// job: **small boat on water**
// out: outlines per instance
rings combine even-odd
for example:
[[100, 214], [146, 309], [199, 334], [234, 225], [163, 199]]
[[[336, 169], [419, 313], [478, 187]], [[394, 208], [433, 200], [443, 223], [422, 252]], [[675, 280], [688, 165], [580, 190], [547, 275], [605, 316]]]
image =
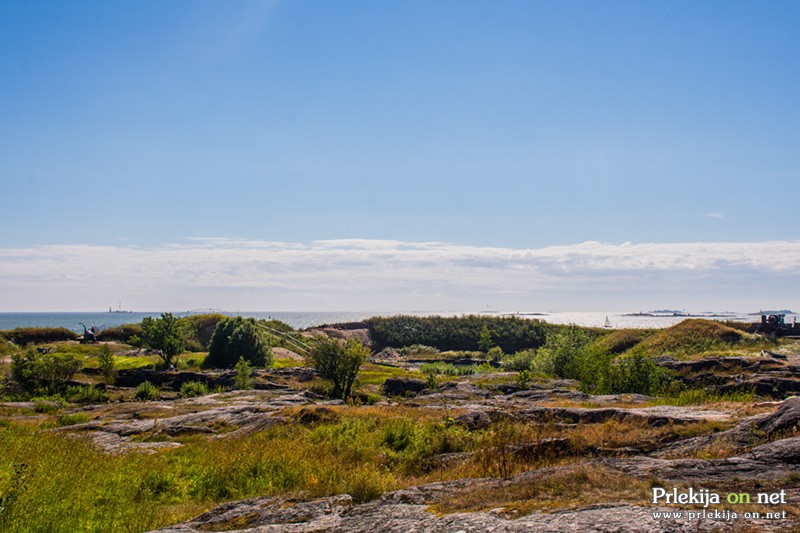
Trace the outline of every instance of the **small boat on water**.
[[605, 328], [611, 328], [612, 326], [612, 325], [607, 315], [606, 314], [604, 325]]

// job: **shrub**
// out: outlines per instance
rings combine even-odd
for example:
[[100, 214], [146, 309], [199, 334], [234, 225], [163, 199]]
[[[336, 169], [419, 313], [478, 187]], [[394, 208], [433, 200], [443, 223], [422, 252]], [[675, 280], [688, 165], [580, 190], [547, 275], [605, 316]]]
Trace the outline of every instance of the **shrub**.
[[56, 328], [42, 328], [26, 327], [0, 332], [4, 338], [20, 346], [32, 343], [36, 344], [72, 340], [77, 339], [77, 334], [74, 332], [62, 327]]
[[154, 400], [160, 398], [160, 389], [152, 383], [147, 380], [136, 387], [134, 397], [139, 400]]
[[116, 372], [115, 367], [114, 357], [110, 348], [106, 345], [102, 345], [98, 357], [98, 366], [106, 385], [111, 385], [114, 381]]
[[201, 396], [208, 394], [209, 392], [207, 385], [205, 383], [197, 381], [191, 381], [183, 383], [181, 387], [179, 393], [181, 397], [185, 398], [189, 398]]
[[32, 394], [56, 394], [64, 390], [67, 383], [81, 367], [80, 359], [71, 354], [59, 354], [39, 353], [31, 348], [26, 351], [12, 356], [12, 377], [24, 390]]
[[652, 395], [661, 393], [669, 384], [671, 376], [668, 370], [656, 364], [652, 359], [641, 352], [634, 350], [631, 354], [620, 357], [609, 366], [603, 393], [636, 393]]
[[499, 362], [503, 358], [504, 354], [502, 349], [498, 346], [493, 346], [486, 352], [489, 359], [493, 362]]
[[142, 328], [141, 324], [125, 324], [123, 325], [117, 326], [105, 329], [101, 331], [97, 334], [97, 341], [115, 341], [133, 345], [133, 338], [141, 339], [142, 333]]
[[253, 384], [250, 375], [252, 371], [252, 365], [243, 357], [240, 358], [235, 367], [234, 385], [234, 389], [241, 390], [248, 390], [253, 388]]
[[437, 355], [441, 351], [434, 347], [418, 344], [403, 347], [398, 350], [400, 354], [406, 356], [429, 355]]
[[460, 375], [459, 368], [452, 364], [440, 361], [422, 364], [419, 368], [420, 372], [427, 374], [440, 374], [452, 376]]
[[319, 374], [322, 378], [331, 381], [333, 388], [332, 393], [334, 397], [345, 399], [350, 398], [361, 365], [369, 354], [369, 350], [357, 341], [351, 339], [342, 344], [337, 340], [322, 336], [317, 336], [312, 340], [309, 358]]
[[209, 353], [203, 364], [203, 368], [233, 368], [240, 359], [244, 358], [252, 365], [258, 367], [266, 367], [272, 364], [271, 344], [267, 335], [252, 318], [246, 319], [238, 316], [225, 319], [218, 323], [210, 344]]
[[534, 350], [523, 350], [511, 355], [505, 356], [501, 361], [501, 367], [507, 371], [515, 371], [530, 370], [531, 366], [536, 354]]
[[419, 344], [435, 347], [440, 350], [474, 351], [478, 349], [478, 343], [484, 326], [490, 333], [492, 344], [500, 347], [507, 353], [540, 346], [545, 340], [546, 329], [551, 327], [539, 321], [514, 317], [492, 317], [473, 315], [461, 317], [443, 317], [439, 316], [425, 317], [400, 315], [392, 317], [374, 317], [367, 321], [377, 350], [388, 346], [397, 348]]
[[155, 319], [151, 317], [145, 317], [142, 321], [142, 338], [144, 345], [156, 350], [161, 358], [165, 367], [172, 365], [174, 358], [184, 351], [184, 343], [183, 334], [179, 325], [178, 319], [170, 313], [162, 313], [160, 319]]
[[579, 379], [579, 373], [577, 359], [590, 342], [591, 340], [586, 331], [577, 327], [573, 326], [562, 330], [548, 337], [544, 347], [539, 350], [532, 362], [531, 369], [544, 374], [551, 375], [561, 378]]
[[91, 404], [96, 403], [102, 403], [107, 402], [109, 398], [107, 393], [100, 389], [90, 386], [69, 386], [64, 394], [65, 398], [69, 401], [75, 403]]
[[74, 414], [64, 415], [58, 418], [58, 426], [66, 426], [85, 423], [88, 422], [89, 419], [86, 413], [76, 413]]
[[531, 378], [529, 370], [523, 368], [518, 374], [516, 380], [517, 385], [522, 388], [526, 388], [530, 382]]
[[141, 348], [144, 346], [144, 342], [140, 336], [138, 335], [133, 335], [128, 339], [127, 344], [135, 348]]

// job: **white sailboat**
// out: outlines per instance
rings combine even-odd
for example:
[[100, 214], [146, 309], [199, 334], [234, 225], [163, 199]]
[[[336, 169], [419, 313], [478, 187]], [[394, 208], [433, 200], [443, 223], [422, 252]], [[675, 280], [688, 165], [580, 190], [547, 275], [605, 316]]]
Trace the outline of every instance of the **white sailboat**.
[[606, 314], [604, 325], [605, 328], [611, 328], [612, 326], [612, 325], [607, 315]]

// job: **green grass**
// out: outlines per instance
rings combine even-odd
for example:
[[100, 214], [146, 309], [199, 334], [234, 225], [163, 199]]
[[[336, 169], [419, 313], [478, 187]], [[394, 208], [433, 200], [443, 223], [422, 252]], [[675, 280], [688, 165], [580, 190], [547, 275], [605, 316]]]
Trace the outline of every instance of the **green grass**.
[[[467, 477], [502, 477], [554, 463], [550, 456], [520, 457], [513, 452], [518, 446], [562, 433], [554, 424], [531, 424], [512, 421], [499, 422], [479, 431], [451, 423], [457, 412], [396, 406], [342, 407], [324, 407], [326, 417], [301, 417], [302, 408], [287, 408], [283, 414], [293, 422], [274, 426], [254, 434], [213, 439], [194, 434], [181, 439], [183, 446], [150, 454], [134, 453], [106, 454], [93, 447], [85, 434], [41, 431], [41, 419], [27, 423], [5, 420], [0, 423], [0, 503], [0, 532], [143, 531], [184, 521], [222, 502], [252, 497], [287, 496], [303, 499], [348, 493], [358, 502], [369, 501], [390, 490], [428, 482]], [[610, 421], [604, 425], [583, 424], [563, 434], [572, 442], [576, 460], [586, 445], [621, 445], [664, 437], [681, 428], [668, 426], [656, 428], [629, 422]], [[50, 425], [68, 426], [89, 420], [85, 412], [60, 416], [56, 413], [49, 415]], [[445, 465], [438, 460], [442, 453], [474, 452], [469, 458]], [[160, 440], [150, 433], [133, 436], [138, 441]]]
[[670, 405], [674, 406], [695, 405], [699, 405], [712, 403], [729, 402], [751, 403], [755, 401], [755, 395], [751, 392], [732, 392], [726, 393], [708, 392], [702, 389], [689, 389], [672, 396], [667, 396], [659, 398], [650, 403], [654, 405]]
[[638, 343], [634, 349], [642, 350], [649, 355], [667, 355], [682, 359], [687, 359], [704, 356], [710, 352], [733, 355], [740, 355], [753, 351], [757, 351], [768, 342], [758, 336], [748, 334], [715, 321], [702, 319], [687, 319], [675, 325], [657, 332]]
[[370, 363], [366, 363], [361, 366], [359, 373], [359, 381], [361, 385], [382, 385], [386, 379], [393, 377], [406, 377], [423, 379], [424, 377], [420, 372], [414, 371], [410, 371], [399, 368]]
[[66, 426], [85, 423], [89, 420], [88, 416], [84, 413], [74, 413], [76, 414], [63, 415], [59, 417], [57, 422], [59, 426]]
[[277, 369], [291, 367], [307, 366], [307, 363], [305, 361], [288, 358], [274, 358], [273, 363], [271, 368], [275, 368]]

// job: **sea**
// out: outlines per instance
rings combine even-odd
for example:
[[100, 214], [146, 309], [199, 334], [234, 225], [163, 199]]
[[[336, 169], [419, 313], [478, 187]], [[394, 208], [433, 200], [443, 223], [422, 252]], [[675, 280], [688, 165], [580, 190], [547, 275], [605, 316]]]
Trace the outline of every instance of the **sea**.
[[[755, 322], [760, 320], [759, 313], [713, 312], [692, 314], [679, 311], [627, 312], [612, 311], [594, 312], [500, 312], [496, 311], [452, 312], [425, 312], [421, 311], [399, 312], [247, 312], [214, 311], [227, 315], [280, 320], [297, 329], [329, 324], [361, 321], [371, 317], [404, 314], [419, 316], [456, 316], [472, 314], [491, 316], [514, 316], [557, 324], [572, 324], [589, 327], [630, 328], [661, 328], [668, 327], [688, 318], [702, 318], [724, 321]], [[110, 311], [112, 312], [0, 312], [0, 331], [23, 327], [63, 327], [79, 333], [83, 331], [82, 323], [89, 327], [94, 326], [98, 331], [123, 324], [138, 323], [145, 317], [159, 317], [161, 312]], [[788, 324], [798, 319], [797, 313], [787, 311], [785, 320]], [[177, 316], [188, 316], [199, 312], [188, 311], [173, 313]]]

